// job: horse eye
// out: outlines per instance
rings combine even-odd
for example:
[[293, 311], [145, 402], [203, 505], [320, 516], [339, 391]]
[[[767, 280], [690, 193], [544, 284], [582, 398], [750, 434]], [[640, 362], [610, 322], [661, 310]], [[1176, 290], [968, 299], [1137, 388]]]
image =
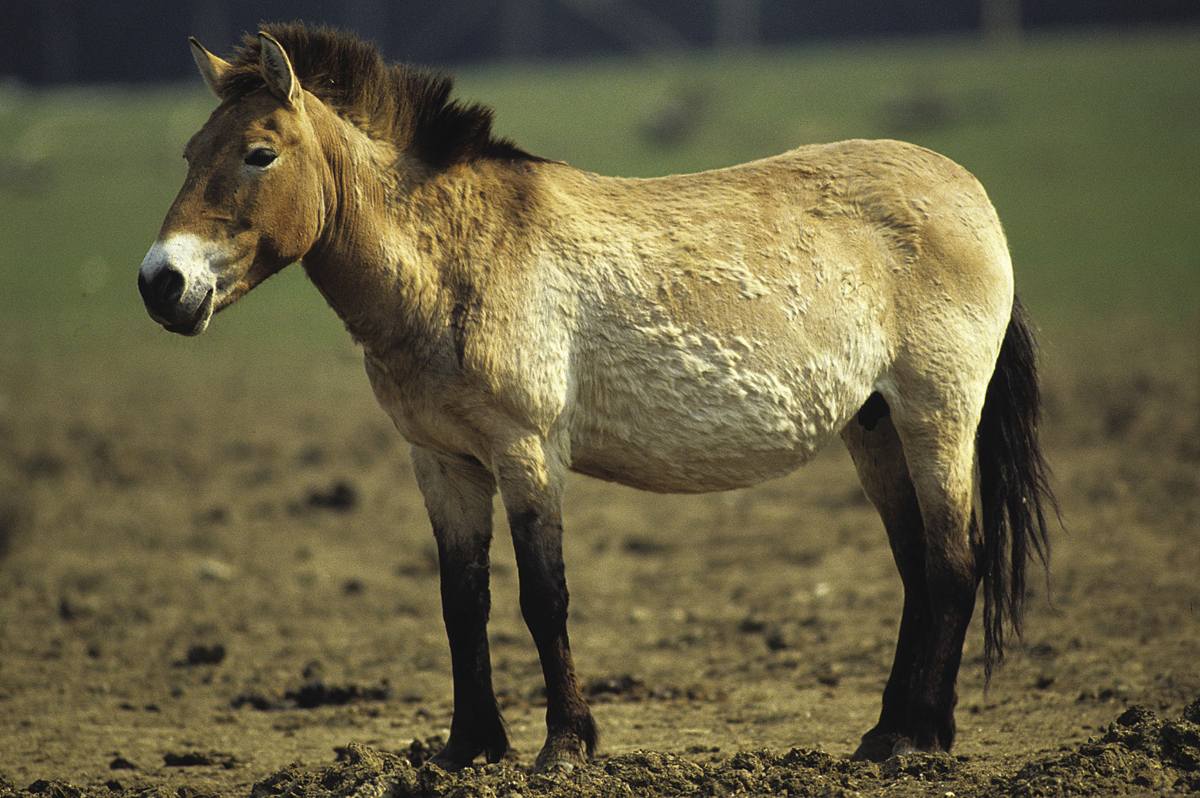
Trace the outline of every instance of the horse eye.
[[273, 150], [265, 147], [256, 147], [247, 154], [244, 159], [244, 163], [249, 166], [257, 168], [264, 168], [272, 164], [278, 156]]

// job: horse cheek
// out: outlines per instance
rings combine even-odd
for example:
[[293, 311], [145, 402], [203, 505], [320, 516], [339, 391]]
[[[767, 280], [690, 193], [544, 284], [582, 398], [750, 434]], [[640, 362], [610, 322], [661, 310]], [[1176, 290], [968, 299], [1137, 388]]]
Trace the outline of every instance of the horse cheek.
[[322, 195], [316, 188], [321, 183], [315, 180], [301, 181], [298, 196], [302, 199], [297, 204], [297, 217], [293, 226], [294, 242], [293, 240], [294, 255], [289, 262], [299, 260], [315, 245], [325, 224], [325, 205]]
[[320, 227], [319, 206], [309, 197], [299, 195], [294, 200], [281, 203], [279, 210], [270, 223], [264, 224], [263, 234], [266, 239], [266, 249], [272, 251], [279, 262], [277, 268], [302, 260], [316, 241]]

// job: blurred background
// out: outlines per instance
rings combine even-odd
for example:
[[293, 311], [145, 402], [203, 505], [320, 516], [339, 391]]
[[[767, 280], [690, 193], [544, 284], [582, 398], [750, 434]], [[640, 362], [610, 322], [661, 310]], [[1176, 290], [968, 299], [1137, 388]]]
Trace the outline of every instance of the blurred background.
[[[214, 52], [227, 53], [262, 21], [303, 19], [348, 28], [378, 43], [389, 60], [417, 62], [456, 72], [460, 96], [495, 107], [498, 130], [531, 151], [601, 173], [648, 175], [713, 168], [771, 154], [805, 143], [853, 137], [903, 137], [945, 153], [973, 171], [989, 190], [1010, 235], [1019, 289], [1047, 330], [1088, 343], [1094, 330], [1128, 318], [1196, 331], [1200, 293], [1200, 237], [1195, 189], [1200, 173], [1200, 4], [1192, 0], [451, 0], [436, 4], [374, 0], [180, 0], [174, 1], [3, 0], [0, 71], [0, 340], [12, 353], [66, 344], [154, 341], [157, 331], [141, 311], [133, 275], [185, 173], [180, 150], [214, 105], [194, 73], [185, 38], [196, 34]], [[344, 341], [340, 326], [300, 276], [287, 274], [242, 303], [265, 320], [214, 324], [295, 343], [297, 335]]]

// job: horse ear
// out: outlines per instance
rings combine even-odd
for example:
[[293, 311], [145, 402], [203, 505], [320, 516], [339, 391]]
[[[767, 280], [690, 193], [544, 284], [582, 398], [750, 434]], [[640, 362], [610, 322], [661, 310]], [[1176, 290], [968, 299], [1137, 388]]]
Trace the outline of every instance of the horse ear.
[[269, 34], [260, 31], [259, 36], [261, 44], [260, 63], [268, 87], [283, 103], [299, 109], [301, 101], [301, 88], [288, 56], [277, 40]]
[[212, 92], [220, 98], [219, 86], [221, 77], [230, 67], [229, 63], [207, 51], [196, 38], [190, 36], [189, 40], [192, 56], [206, 84]]

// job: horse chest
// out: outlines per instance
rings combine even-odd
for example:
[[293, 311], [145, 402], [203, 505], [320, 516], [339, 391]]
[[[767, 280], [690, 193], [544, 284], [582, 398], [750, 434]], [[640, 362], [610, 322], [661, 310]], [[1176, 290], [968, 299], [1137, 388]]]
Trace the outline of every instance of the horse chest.
[[365, 367], [376, 400], [388, 415], [403, 438], [413, 445], [457, 455], [469, 455], [483, 460], [488, 447], [475, 429], [464, 421], [462, 414], [452, 412], [453, 403], [446, 398], [455, 394], [439, 381], [413, 373], [410, 379], [399, 379], [389, 365], [369, 355], [365, 356]]

